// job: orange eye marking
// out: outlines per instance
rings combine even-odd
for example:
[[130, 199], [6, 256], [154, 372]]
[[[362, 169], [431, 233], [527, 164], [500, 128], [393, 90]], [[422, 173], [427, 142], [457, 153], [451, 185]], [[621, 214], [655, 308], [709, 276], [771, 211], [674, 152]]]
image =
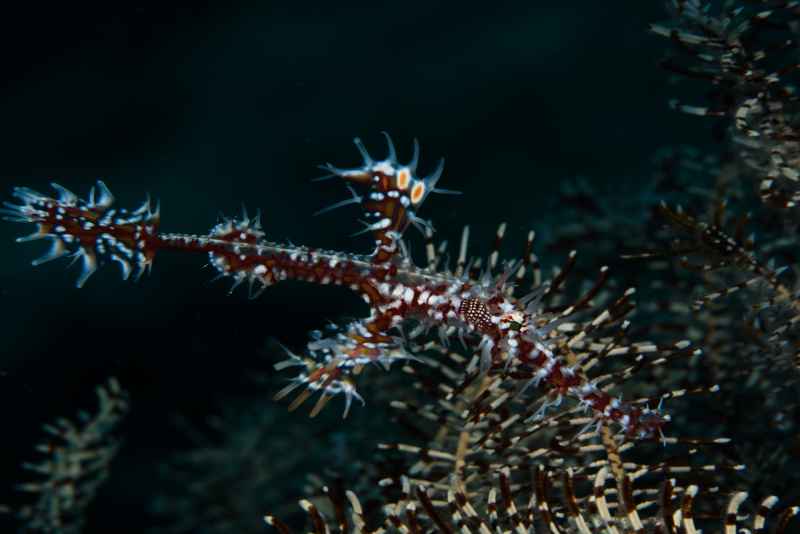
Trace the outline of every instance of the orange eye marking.
[[397, 188], [402, 191], [404, 191], [408, 188], [410, 180], [410, 173], [407, 169], [403, 169], [398, 172], [397, 179]]
[[410, 197], [412, 204], [418, 204], [422, 199], [424, 195], [425, 191], [425, 184], [422, 182], [417, 182], [412, 188], [411, 192]]

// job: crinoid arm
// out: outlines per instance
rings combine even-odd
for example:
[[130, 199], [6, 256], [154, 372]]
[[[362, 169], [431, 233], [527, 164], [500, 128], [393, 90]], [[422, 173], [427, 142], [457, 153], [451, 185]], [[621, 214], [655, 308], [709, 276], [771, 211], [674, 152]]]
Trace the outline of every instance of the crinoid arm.
[[364, 232], [371, 232], [375, 238], [376, 248], [373, 254], [373, 262], [380, 264], [386, 263], [396, 255], [400, 248], [399, 239], [410, 223], [423, 231], [432, 228], [431, 223], [419, 217], [416, 213], [431, 192], [450, 193], [456, 192], [435, 188], [442, 174], [445, 160], [440, 160], [435, 170], [426, 177], [417, 176], [417, 167], [419, 156], [419, 145], [415, 139], [412, 159], [406, 164], [399, 163], [394, 145], [389, 135], [384, 132], [388, 147], [387, 157], [382, 160], [374, 160], [358, 137], [353, 140], [362, 157], [362, 166], [349, 169], [340, 169], [328, 163], [321, 168], [331, 173], [323, 178], [337, 177], [356, 185], [366, 188], [362, 195], [350, 187], [351, 197], [322, 209], [318, 213], [326, 212], [350, 204], [361, 204], [366, 218]]

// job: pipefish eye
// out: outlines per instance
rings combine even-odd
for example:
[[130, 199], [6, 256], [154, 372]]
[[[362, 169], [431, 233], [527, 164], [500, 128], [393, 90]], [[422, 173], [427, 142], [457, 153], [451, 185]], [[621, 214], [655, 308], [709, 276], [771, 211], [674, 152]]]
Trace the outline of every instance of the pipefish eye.
[[519, 312], [513, 311], [508, 313], [503, 316], [502, 321], [508, 325], [507, 328], [513, 331], [521, 331], [525, 325], [525, 316]]

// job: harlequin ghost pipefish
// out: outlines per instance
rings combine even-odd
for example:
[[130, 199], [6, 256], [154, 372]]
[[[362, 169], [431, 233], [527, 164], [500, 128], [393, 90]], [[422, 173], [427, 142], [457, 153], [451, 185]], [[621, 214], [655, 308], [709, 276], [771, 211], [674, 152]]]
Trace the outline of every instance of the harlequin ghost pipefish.
[[[204, 235], [165, 233], [159, 231], [159, 211], [147, 201], [134, 211], [113, 208], [114, 196], [100, 180], [84, 200], [55, 183], [56, 197], [50, 197], [20, 186], [12, 191], [19, 204], [6, 202], [2, 213], [8, 221], [37, 224], [37, 231], [16, 241], [50, 239], [50, 252], [33, 262], [34, 266], [66, 255], [83, 263], [77, 286], [81, 287], [101, 263], [117, 262], [125, 279], [150, 271], [156, 253], [164, 249], [205, 254], [220, 276], [233, 279], [233, 288], [247, 282], [252, 297], [283, 279], [345, 286], [360, 295], [370, 308], [369, 316], [343, 325], [325, 335], [315, 335], [301, 354], [292, 354], [275, 368], [297, 367], [301, 371], [275, 398], [301, 390], [289, 408], [294, 409], [315, 393], [320, 395], [310, 414], [316, 415], [335, 394], [344, 395], [346, 416], [354, 399], [364, 402], [355, 387], [354, 378], [366, 364], [379, 364], [388, 369], [395, 361], [415, 359], [413, 340], [434, 331], [443, 345], [459, 339], [475, 355], [475, 373], [502, 372], [526, 376], [525, 387], [543, 387], [552, 405], [566, 398], [578, 403], [590, 416], [592, 424], [609, 424], [628, 439], [650, 438], [659, 435], [668, 416], [642, 402], [625, 402], [585, 376], [579, 360], [568, 354], [588, 332], [614, 319], [608, 309], [565, 336], [561, 327], [578, 308], [586, 308], [598, 285], [575, 305], [556, 312], [546, 309], [541, 300], [553, 287], [543, 284], [517, 299], [513, 295], [514, 280], [528, 266], [524, 260], [508, 264], [502, 272], [473, 275], [474, 269], [463, 269], [466, 244], [464, 239], [458, 269], [441, 268], [432, 261], [425, 268], [413, 265], [401, 236], [411, 224], [430, 234], [433, 227], [416, 214], [430, 193], [449, 192], [435, 187], [442, 174], [443, 160], [429, 176], [417, 175], [419, 148], [415, 140], [413, 156], [407, 164], [399, 163], [391, 140], [387, 134], [388, 154], [383, 160], [374, 160], [358, 138], [354, 140], [363, 160], [359, 167], [347, 169], [324, 165], [328, 178], [344, 180], [352, 197], [321, 210], [326, 211], [350, 204], [360, 204], [366, 218], [364, 231], [373, 234], [375, 247], [370, 255], [351, 254], [267, 241], [258, 217], [225, 218]], [[610, 345], [598, 350], [634, 353], [640, 348]]]

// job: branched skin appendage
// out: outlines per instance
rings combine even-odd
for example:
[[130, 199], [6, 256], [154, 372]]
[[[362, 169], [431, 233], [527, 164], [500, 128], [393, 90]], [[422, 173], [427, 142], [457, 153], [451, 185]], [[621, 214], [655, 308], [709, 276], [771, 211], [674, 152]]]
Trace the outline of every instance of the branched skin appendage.
[[159, 212], [147, 202], [134, 212], [112, 209], [113, 197], [101, 181], [85, 201], [54, 183], [60, 195], [55, 199], [25, 188], [14, 189], [14, 195], [22, 204], [6, 203], [3, 212], [7, 220], [38, 224], [37, 232], [19, 241], [42, 238], [52, 240], [52, 250], [34, 265], [68, 254], [83, 261], [83, 271], [77, 283], [81, 286], [101, 262], [114, 261], [122, 266], [123, 277], [148, 270], [157, 252], [162, 249], [204, 253], [221, 276], [233, 279], [233, 289], [246, 282], [253, 297], [274, 283], [287, 279], [344, 286], [361, 295], [370, 308], [370, 316], [345, 325], [326, 335], [316, 334], [301, 355], [292, 354], [275, 368], [299, 367], [300, 373], [274, 397], [280, 399], [300, 389], [289, 409], [296, 408], [315, 393], [320, 395], [310, 414], [316, 415], [334, 395], [343, 394], [348, 412], [354, 399], [363, 403], [352, 379], [367, 364], [379, 364], [387, 369], [396, 361], [414, 359], [412, 340], [430, 331], [437, 332], [443, 344], [459, 340], [478, 354], [481, 372], [513, 372], [522, 368], [534, 370], [525, 387], [545, 387], [551, 407], [565, 398], [574, 400], [587, 410], [595, 423], [613, 425], [627, 438], [657, 438], [668, 417], [639, 403], [622, 402], [588, 379], [578, 366], [567, 364], [568, 349], [560, 340], [557, 329], [573, 311], [545, 312], [541, 303], [546, 286], [522, 298], [511, 297], [512, 277], [521, 264], [511, 265], [499, 277], [488, 274], [480, 278], [412, 265], [405, 253], [401, 237], [410, 224], [431, 233], [431, 225], [415, 214], [431, 192], [451, 192], [435, 188], [442, 172], [442, 162], [427, 178], [415, 175], [419, 150], [415, 141], [413, 159], [406, 165], [400, 164], [388, 135], [388, 157], [376, 162], [357, 138], [355, 142], [364, 160], [360, 167], [345, 170], [326, 165], [329, 177], [347, 181], [352, 197], [321, 211], [359, 203], [367, 215], [366, 229], [375, 237], [375, 250], [369, 255], [348, 254], [266, 241], [258, 216], [224, 219], [206, 235], [158, 233]]

